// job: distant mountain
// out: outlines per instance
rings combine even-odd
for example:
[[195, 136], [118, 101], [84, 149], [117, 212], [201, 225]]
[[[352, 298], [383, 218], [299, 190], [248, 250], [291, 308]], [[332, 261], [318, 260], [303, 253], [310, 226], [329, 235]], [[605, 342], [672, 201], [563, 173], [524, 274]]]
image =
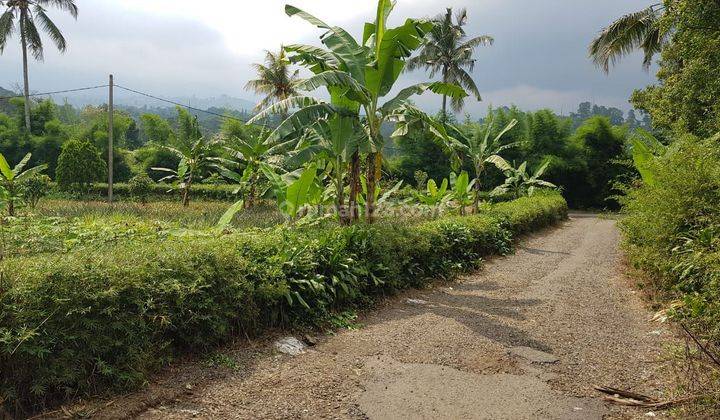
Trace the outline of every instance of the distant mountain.
[[[203, 109], [217, 108], [233, 110], [240, 112], [251, 112], [255, 106], [255, 103], [246, 99], [222, 95], [215, 97], [199, 97], [195, 95], [188, 97], [168, 97], [161, 95], [155, 95], [167, 100], [196, 108]], [[124, 91], [120, 89], [115, 89], [114, 101], [116, 105], [121, 106], [143, 108], [154, 108], [175, 107], [172, 104], [130, 92]], [[78, 108], [82, 108], [88, 105], [99, 105], [107, 103], [107, 92], [104, 90], [86, 94], [71, 94], [66, 97], [61, 95], [55, 95], [52, 99], [57, 103], [62, 103], [66, 101], [70, 104]]]

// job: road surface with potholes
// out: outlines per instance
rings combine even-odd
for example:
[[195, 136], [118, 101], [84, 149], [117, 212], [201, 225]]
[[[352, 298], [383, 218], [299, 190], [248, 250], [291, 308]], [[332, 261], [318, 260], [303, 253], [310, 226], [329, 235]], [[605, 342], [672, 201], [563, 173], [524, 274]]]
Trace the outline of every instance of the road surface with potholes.
[[383, 419], [466, 418], [600, 418], [662, 416], [647, 409], [630, 408], [605, 403], [592, 386], [611, 386], [656, 396], [669, 387], [660, 362], [663, 346], [673, 336], [663, 325], [656, 323], [623, 271], [616, 221], [580, 212], [559, 226], [522, 239], [514, 255], [491, 259], [481, 271], [452, 283], [437, 284], [430, 289], [409, 291], [384, 302], [358, 320], [362, 327], [325, 336], [302, 354], [293, 357], [273, 350], [274, 337], [227, 346], [210, 360], [179, 362], [161, 374], [146, 390], [110, 401], [90, 410], [97, 417], [183, 418], [372, 418]]

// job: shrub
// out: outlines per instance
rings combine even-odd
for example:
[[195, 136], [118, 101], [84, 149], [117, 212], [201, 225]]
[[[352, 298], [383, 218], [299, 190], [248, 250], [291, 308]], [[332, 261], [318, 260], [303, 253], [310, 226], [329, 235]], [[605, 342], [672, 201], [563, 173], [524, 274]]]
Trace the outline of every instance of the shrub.
[[421, 286], [433, 278], [449, 276], [477, 265], [482, 257], [511, 251], [513, 232], [524, 232], [550, 224], [564, 217], [567, 206], [558, 194], [536, 196], [493, 207], [486, 214], [464, 217], [454, 217], [416, 224], [383, 222], [372, 226], [286, 228], [229, 234], [218, 237], [205, 234], [130, 241], [114, 246], [112, 254], [100, 250], [8, 259], [2, 264], [4, 284], [0, 284], [0, 391], [8, 406], [24, 412], [80, 395], [139, 387], [147, 380], [148, 374], [183, 352], [207, 350], [241, 331], [249, 333], [289, 322], [312, 323], [336, 311], [403, 288]]
[[652, 160], [648, 167], [654, 174], [654, 181], [630, 190], [623, 200], [625, 216], [621, 223], [624, 239], [624, 247], [632, 264], [648, 273], [655, 289], [659, 289], [670, 298], [681, 300], [684, 304], [679, 307], [675, 314], [694, 326], [697, 333], [720, 344], [720, 146], [717, 139], [703, 140], [687, 137], [675, 141], [663, 157]]
[[143, 173], [133, 177], [128, 184], [127, 189], [130, 196], [134, 199], [144, 204], [146, 203], [149, 196], [151, 192], [154, 182], [147, 174]]
[[51, 180], [47, 175], [41, 174], [37, 174], [32, 176], [21, 182], [20, 187], [20, 191], [25, 202], [34, 210], [40, 199], [46, 196], [51, 190]]
[[98, 181], [103, 177], [106, 172], [105, 163], [100, 155], [100, 151], [88, 141], [70, 140], [63, 145], [61, 154], [58, 159], [58, 163], [56, 171], [56, 180], [60, 188], [65, 191], [71, 191], [82, 192], [87, 191], [91, 183]]

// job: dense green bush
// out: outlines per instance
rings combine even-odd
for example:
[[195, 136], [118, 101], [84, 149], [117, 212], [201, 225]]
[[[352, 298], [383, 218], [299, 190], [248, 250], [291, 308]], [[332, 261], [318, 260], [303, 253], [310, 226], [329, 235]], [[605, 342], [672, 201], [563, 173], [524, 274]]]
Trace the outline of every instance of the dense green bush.
[[664, 156], [653, 160], [647, 169], [654, 173], [654, 181], [630, 190], [624, 201], [624, 209], [627, 214], [621, 224], [625, 237], [624, 246], [632, 263], [649, 274], [655, 288], [665, 292], [670, 298], [684, 301], [675, 314], [694, 324], [697, 332], [716, 342], [720, 342], [720, 143], [717, 138], [702, 141], [689, 136], [675, 141]]
[[451, 276], [461, 270], [477, 267], [483, 256], [511, 251], [513, 234], [540, 228], [563, 218], [568, 208], [564, 200], [555, 193], [499, 204], [480, 215], [448, 218], [417, 224], [383, 222], [372, 226], [287, 228], [220, 235], [203, 234], [120, 242], [110, 254], [101, 250], [8, 259], [3, 263], [0, 290], [0, 394], [10, 410], [30, 411], [74, 396], [137, 387], [146, 382], [149, 373], [183, 352], [207, 350], [241, 331], [252, 333], [264, 327], [296, 322], [311, 323], [331, 312], [403, 288], [421, 286], [431, 278]]
[[67, 191], [86, 191], [92, 183], [100, 180], [106, 172], [105, 163], [100, 155], [100, 151], [88, 141], [71, 140], [62, 145], [62, 151], [59, 157], [56, 172], [56, 180], [60, 188]]
[[25, 179], [18, 185], [24, 202], [28, 204], [34, 210], [40, 199], [48, 195], [53, 187], [50, 179], [47, 175], [41, 174], [37, 174]]
[[147, 174], [141, 172], [141, 174], [134, 176], [129, 182], [127, 186], [127, 190], [131, 198], [138, 201], [142, 203], [146, 203], [152, 191], [154, 182]]

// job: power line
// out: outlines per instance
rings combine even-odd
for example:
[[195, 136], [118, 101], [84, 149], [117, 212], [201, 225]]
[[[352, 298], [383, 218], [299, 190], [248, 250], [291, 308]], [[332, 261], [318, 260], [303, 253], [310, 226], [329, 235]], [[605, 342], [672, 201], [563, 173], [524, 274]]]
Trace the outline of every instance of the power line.
[[146, 93], [135, 90], [119, 85], [115, 85], [115, 87], [137, 94], [148, 97], [153, 99], [189, 109], [198, 112], [200, 112], [216, 116], [222, 118], [238, 121], [244, 124], [247, 122], [243, 120], [229, 115], [217, 113], [208, 110], [204, 110], [162, 98]]
[[[81, 91], [92, 90], [102, 88], [106, 88], [110, 85], [104, 84], [106, 85], [102, 85], [87, 87], [65, 90], [50, 92], [38, 93], [34, 93], [27, 96], [33, 97], [38, 96], [44, 96], [56, 94], [75, 92]], [[17, 95], [11, 96], [0, 97], [0, 100], [4, 100], [16, 98], [24, 98], [26, 95]]]
[[[231, 116], [197, 108], [170, 100], [162, 98], [122, 86], [118, 85], [114, 85], [114, 87], [118, 88], [153, 99], [185, 108], [197, 112], [204, 113], [222, 118], [234, 120], [243, 123], [247, 123], [244, 120]], [[91, 90], [110, 87], [108, 84], [79, 88], [48, 92], [29, 94], [30, 97], [42, 96]], [[17, 95], [13, 96], [8, 96], [0, 97], [0, 100], [6, 100], [16, 98], [24, 98], [26, 95]]]

